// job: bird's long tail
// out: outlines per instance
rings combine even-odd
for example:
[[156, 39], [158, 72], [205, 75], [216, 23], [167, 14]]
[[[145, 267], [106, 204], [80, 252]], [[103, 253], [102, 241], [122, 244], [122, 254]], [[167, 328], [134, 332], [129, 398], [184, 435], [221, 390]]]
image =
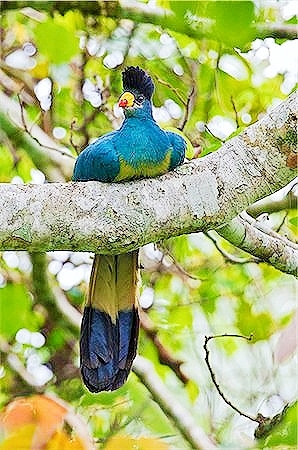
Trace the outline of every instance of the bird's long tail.
[[126, 381], [136, 354], [139, 329], [139, 319], [137, 302], [138, 290], [138, 250], [127, 254], [113, 256], [109, 255], [96, 255], [93, 263], [88, 296], [81, 327], [80, 350], [81, 373], [85, 384], [91, 392], [108, 391], [117, 389]]

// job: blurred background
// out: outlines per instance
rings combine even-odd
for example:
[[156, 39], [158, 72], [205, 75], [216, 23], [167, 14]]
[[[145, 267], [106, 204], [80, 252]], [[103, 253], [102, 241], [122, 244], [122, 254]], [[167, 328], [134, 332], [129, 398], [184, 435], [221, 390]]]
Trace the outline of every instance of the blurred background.
[[[294, 403], [297, 396], [297, 360], [295, 356], [295, 311], [297, 283], [294, 278], [239, 250], [213, 232], [181, 236], [146, 246], [141, 250], [142, 280], [140, 304], [143, 309], [139, 353], [141, 357], [125, 385], [113, 393], [91, 394], [83, 387], [78, 368], [79, 323], [91, 269], [92, 254], [63, 251], [45, 254], [5, 251], [0, 254], [0, 374], [2, 419], [0, 449], [85, 449], [89, 448], [161, 450], [272, 448], [296, 448], [297, 420]], [[0, 182], [21, 184], [70, 181], [76, 155], [95, 138], [120, 126], [123, 116], [116, 103], [121, 93], [121, 72], [127, 65], [138, 65], [150, 73], [155, 83], [154, 116], [161, 126], [180, 128], [190, 141], [187, 158], [198, 158], [217, 150], [223, 142], [259, 119], [289, 95], [297, 85], [297, 2], [268, 0], [242, 1], [123, 1], [57, 2], [2, 2], [0, 78]], [[206, 363], [205, 336], [226, 334], [253, 335], [252, 343], [234, 336], [209, 340], [209, 360], [219, 386], [226, 398], [242, 412], [254, 418], [260, 413], [271, 418], [281, 414], [257, 440], [253, 435], [258, 423], [237, 413], [218, 393]], [[266, 214], [266, 225], [294, 242], [297, 231], [298, 218], [292, 204]], [[295, 184], [279, 195], [295, 197]]]

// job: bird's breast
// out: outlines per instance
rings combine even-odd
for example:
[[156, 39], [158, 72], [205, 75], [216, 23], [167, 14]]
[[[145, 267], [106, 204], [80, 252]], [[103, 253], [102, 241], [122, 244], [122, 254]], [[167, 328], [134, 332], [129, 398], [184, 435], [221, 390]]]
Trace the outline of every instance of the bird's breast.
[[170, 149], [164, 156], [163, 160], [146, 159], [142, 158], [129, 160], [121, 156], [119, 158], [120, 166], [120, 170], [118, 175], [115, 179], [115, 181], [121, 181], [123, 180], [140, 178], [155, 177], [162, 174], [167, 172], [169, 169], [171, 156]]

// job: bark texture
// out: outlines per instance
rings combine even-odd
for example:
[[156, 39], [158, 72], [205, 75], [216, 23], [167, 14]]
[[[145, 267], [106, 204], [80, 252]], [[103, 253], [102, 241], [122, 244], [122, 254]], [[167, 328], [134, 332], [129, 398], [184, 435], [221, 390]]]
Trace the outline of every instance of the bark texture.
[[0, 249], [6, 250], [12, 249], [34, 251], [44, 251], [64, 249], [79, 251], [87, 250], [99, 253], [114, 254], [130, 251], [150, 242], [181, 234], [216, 228], [227, 223], [240, 212], [257, 200], [283, 187], [295, 177], [296, 148], [297, 98], [295, 93], [262, 119], [249, 127], [238, 136], [231, 139], [216, 152], [205, 157], [185, 164], [173, 172], [155, 179], [140, 180], [135, 182], [106, 184], [98, 182], [52, 183], [41, 185], [20, 185], [4, 184], [0, 185]]

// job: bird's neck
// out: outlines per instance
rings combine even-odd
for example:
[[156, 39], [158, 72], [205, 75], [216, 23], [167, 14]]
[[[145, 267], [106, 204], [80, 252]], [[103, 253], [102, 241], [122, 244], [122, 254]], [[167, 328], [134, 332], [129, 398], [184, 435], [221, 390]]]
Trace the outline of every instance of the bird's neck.
[[132, 132], [129, 130], [144, 130], [144, 132], [155, 128], [159, 128], [157, 124], [152, 115], [150, 116], [136, 116], [126, 117], [122, 124], [121, 128], [124, 132], [126, 130]]
[[144, 107], [137, 109], [128, 109], [124, 110], [125, 120], [133, 120], [131, 119], [138, 120], [149, 120], [153, 121], [152, 105], [148, 102], [148, 103], [144, 105]]

